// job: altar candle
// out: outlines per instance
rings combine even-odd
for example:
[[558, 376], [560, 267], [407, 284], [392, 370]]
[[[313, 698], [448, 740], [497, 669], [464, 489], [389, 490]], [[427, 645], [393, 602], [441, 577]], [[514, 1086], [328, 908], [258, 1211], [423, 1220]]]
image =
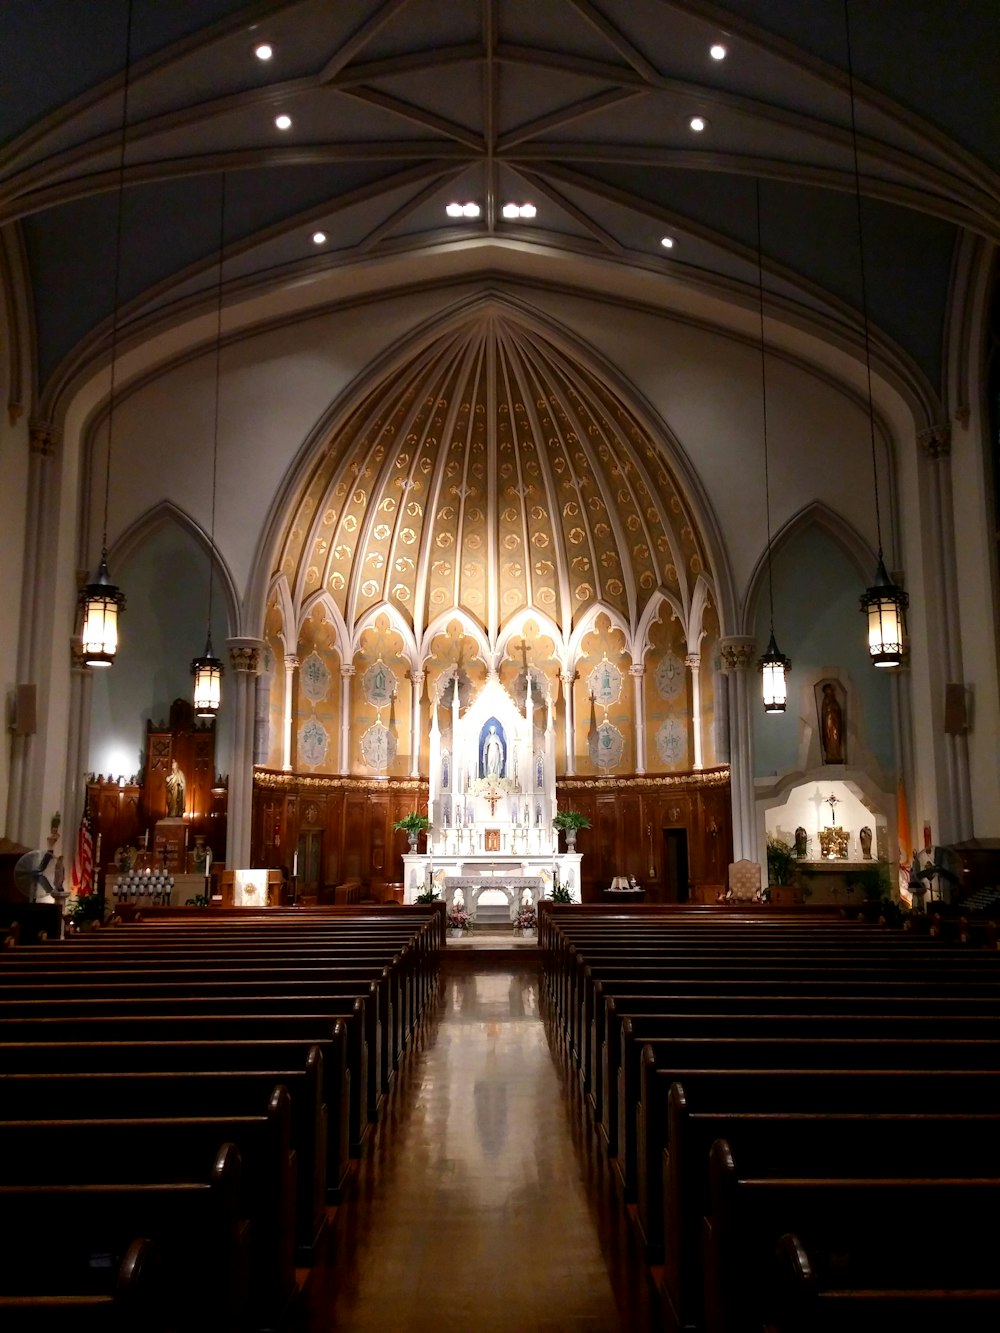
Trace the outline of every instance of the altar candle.
[[297, 875], [297, 849], [293, 856], [293, 866], [292, 871], [293, 877]]

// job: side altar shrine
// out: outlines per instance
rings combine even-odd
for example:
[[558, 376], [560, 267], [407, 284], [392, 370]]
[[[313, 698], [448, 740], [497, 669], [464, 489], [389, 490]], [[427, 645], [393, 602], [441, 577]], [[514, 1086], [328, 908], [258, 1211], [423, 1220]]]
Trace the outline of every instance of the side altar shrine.
[[519, 907], [549, 894], [555, 882], [567, 889], [574, 901], [580, 901], [580, 854], [572, 850], [560, 853], [552, 819], [556, 812], [555, 734], [552, 704], [524, 662], [525, 696], [523, 710], [502, 684], [492, 668], [481, 691], [463, 710], [457, 671], [444, 682], [431, 712], [429, 740], [429, 779], [427, 852], [404, 854], [404, 901], [410, 903], [432, 886], [449, 907], [464, 907], [475, 915], [479, 907], [506, 905], [512, 918]]

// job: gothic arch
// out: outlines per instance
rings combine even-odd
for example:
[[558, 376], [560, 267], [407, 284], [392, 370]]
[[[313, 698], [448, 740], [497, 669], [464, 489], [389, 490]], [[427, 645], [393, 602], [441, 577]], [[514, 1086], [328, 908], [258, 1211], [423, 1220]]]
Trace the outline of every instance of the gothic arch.
[[190, 537], [212, 566], [216, 588], [220, 594], [225, 609], [230, 638], [240, 637], [242, 633], [242, 618], [239, 598], [234, 579], [217, 546], [213, 545], [207, 533], [183, 510], [165, 499], [141, 515], [121, 533], [109, 552], [109, 563], [116, 568], [126, 564], [150, 536], [162, 528], [174, 526]]

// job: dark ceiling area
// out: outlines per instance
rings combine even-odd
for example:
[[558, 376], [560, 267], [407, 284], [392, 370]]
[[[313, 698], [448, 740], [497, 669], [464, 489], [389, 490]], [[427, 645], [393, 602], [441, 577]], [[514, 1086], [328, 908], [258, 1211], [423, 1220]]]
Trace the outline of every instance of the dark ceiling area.
[[[868, 304], [873, 333], [941, 395], [942, 333], [956, 249], [963, 236], [1000, 240], [1000, 97], [1000, 13], [994, 0], [794, 0], [447, 0], [312, 0], [252, 4], [218, 0], [7, 0], [0, 54], [0, 224], [20, 231], [31, 280], [39, 388], [91, 337], [109, 337], [119, 256], [119, 322], [166, 320], [183, 304], [211, 299], [217, 280], [221, 186], [225, 176], [225, 280], [243, 290], [405, 252], [418, 282], [421, 253], [455, 240], [496, 238], [746, 296], [757, 283], [755, 181], [760, 180], [764, 284], [771, 299], [832, 326], [859, 327], [861, 291], [848, 56], [849, 25]], [[447, 204], [478, 204], [478, 216], [449, 217]], [[534, 216], [504, 217], [509, 203], [534, 204]]]

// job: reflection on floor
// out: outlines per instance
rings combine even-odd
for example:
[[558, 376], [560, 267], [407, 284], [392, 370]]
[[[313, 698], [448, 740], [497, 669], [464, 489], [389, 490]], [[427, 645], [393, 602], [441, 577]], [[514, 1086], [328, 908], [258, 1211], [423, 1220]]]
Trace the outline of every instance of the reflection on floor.
[[427, 1022], [359, 1174], [357, 1191], [338, 1219], [336, 1263], [320, 1305], [313, 1303], [312, 1329], [369, 1333], [410, 1330], [414, 1333], [584, 1333], [643, 1333], [652, 1328], [645, 1280], [611, 1185], [607, 1164], [600, 1160], [579, 1099], [552, 1056], [541, 1016], [538, 971], [512, 954], [494, 971], [464, 969], [444, 975], [437, 1018]]

